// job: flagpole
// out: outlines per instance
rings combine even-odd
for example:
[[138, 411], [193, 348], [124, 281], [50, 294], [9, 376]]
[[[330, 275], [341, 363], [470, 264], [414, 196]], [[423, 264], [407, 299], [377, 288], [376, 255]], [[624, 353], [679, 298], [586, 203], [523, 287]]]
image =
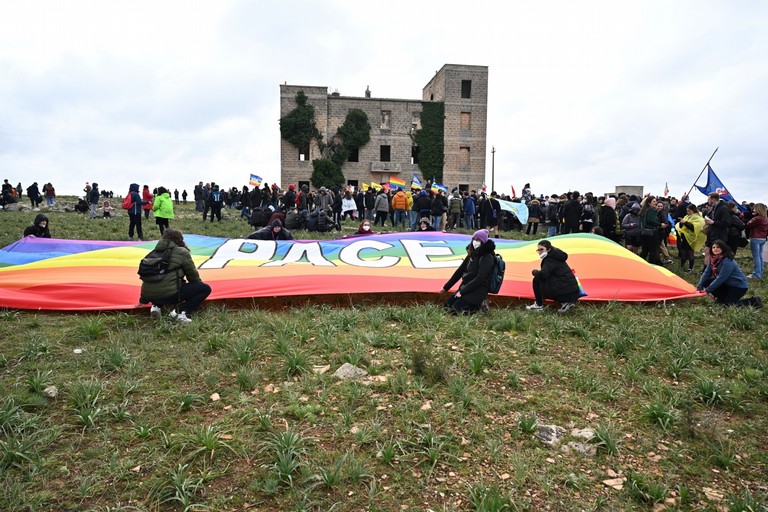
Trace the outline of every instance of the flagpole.
[[698, 176], [694, 181], [693, 184], [686, 195], [687, 196], [689, 196], [696, 183], [706, 169], [708, 168], [709, 164], [717, 151], [718, 151], [719, 147], [720, 146], [718, 146], [710, 157], [709, 159]]

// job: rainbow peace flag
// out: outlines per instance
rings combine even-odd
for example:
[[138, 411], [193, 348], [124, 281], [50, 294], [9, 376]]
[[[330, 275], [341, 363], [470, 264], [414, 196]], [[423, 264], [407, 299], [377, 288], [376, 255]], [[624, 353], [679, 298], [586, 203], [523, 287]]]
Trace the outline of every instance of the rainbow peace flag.
[[431, 190], [434, 191], [442, 191], [447, 193], [449, 189], [445, 186], [441, 184], [434, 182], [432, 185]]
[[395, 176], [390, 176], [389, 181], [390, 188], [391, 187], [396, 188], [404, 188], [405, 186], [405, 181]]
[[423, 187], [421, 182], [418, 177], [414, 173], [413, 175], [411, 185], [411, 189], [421, 190]]
[[249, 186], [260, 187], [262, 182], [262, 178], [256, 175], [252, 174], [250, 174], [250, 178], [249, 182]]
[[[466, 256], [470, 235], [436, 232], [405, 232], [328, 240], [267, 241], [186, 235], [185, 240], [202, 279], [212, 287], [211, 300], [289, 296], [416, 293], [424, 294], [424, 290], [440, 290]], [[148, 306], [138, 304], [141, 284], [136, 273], [140, 260], [155, 247], [156, 242], [92, 241], [49, 239], [27, 237], [0, 250], [0, 308], [35, 310], [128, 310]], [[568, 264], [578, 269], [580, 288], [589, 290], [589, 301], [657, 301], [701, 296], [692, 285], [663, 267], [651, 265], [623, 247], [601, 236], [577, 234], [559, 236], [552, 241], [569, 255]], [[534, 241], [495, 240], [496, 250], [506, 261], [505, 278], [499, 296], [533, 299], [531, 270], [541, 267]]]

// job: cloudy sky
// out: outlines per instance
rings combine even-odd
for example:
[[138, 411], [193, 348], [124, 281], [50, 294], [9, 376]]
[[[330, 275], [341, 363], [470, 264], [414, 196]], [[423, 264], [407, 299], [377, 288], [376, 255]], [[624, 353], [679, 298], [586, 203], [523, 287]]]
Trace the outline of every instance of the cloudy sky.
[[0, 5], [0, 176], [25, 185], [51, 181], [60, 193], [77, 194], [87, 180], [121, 193], [131, 181], [190, 190], [199, 179], [241, 187], [252, 172], [270, 182], [279, 181], [279, 84], [321, 85], [354, 97], [370, 86], [373, 96], [418, 99], [425, 84], [444, 63], [487, 65], [489, 69], [487, 184], [491, 183], [491, 146], [495, 146], [495, 189], [506, 192], [530, 182], [535, 193], [612, 190], [617, 185], [644, 185], [647, 192], [662, 193], [666, 182], [674, 196], [688, 190], [715, 148], [720, 147], [711, 165], [737, 200], [768, 200], [768, 2], [660, 1], [394, 1], [369, 3], [343, 0], [307, 1], [202, 1], [4, 0]]

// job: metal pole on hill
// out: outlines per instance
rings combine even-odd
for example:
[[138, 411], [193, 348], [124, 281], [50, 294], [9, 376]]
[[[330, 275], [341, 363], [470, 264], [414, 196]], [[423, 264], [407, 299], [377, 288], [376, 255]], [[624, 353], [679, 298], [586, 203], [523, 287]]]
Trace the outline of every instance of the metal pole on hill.
[[492, 176], [491, 191], [495, 191], [495, 146], [492, 146], [492, 152], [491, 150], [492, 156]]
[[711, 160], [714, 156], [717, 151], [718, 151], [719, 147], [718, 146], [710, 157], [700, 173], [694, 181], [693, 184], [685, 196], [689, 196], [696, 183], [703, 173], [708, 167]]

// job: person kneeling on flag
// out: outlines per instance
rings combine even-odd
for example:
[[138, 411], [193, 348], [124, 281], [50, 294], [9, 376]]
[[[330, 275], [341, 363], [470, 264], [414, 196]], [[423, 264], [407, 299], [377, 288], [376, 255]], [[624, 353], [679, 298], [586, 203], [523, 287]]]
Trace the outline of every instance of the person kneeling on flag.
[[467, 247], [467, 255], [461, 264], [443, 287], [443, 292], [446, 292], [457, 282], [461, 279], [461, 284], [456, 292], [443, 304], [453, 315], [474, 313], [480, 310], [487, 298], [491, 277], [495, 263], [494, 254], [496, 247], [494, 241], [489, 239], [489, 232], [485, 229], [476, 231], [473, 235], [471, 242]]

